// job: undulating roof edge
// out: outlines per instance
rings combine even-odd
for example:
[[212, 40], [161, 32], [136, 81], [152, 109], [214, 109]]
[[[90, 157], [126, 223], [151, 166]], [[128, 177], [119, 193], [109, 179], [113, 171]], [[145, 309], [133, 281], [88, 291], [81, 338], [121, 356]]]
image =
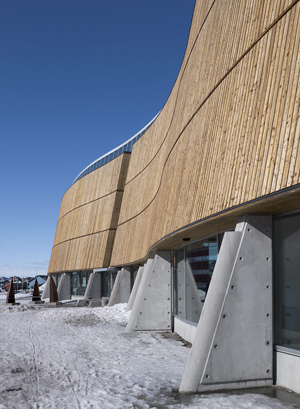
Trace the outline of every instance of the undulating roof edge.
[[74, 180], [72, 184], [73, 184], [86, 175], [91, 172], [106, 164], [120, 155], [125, 152], [131, 152], [133, 144], [144, 134], [156, 119], [160, 112], [159, 111], [152, 120], [139, 131], [129, 139], [122, 144], [105, 154], [100, 157], [87, 166], [86, 168], [82, 170]]

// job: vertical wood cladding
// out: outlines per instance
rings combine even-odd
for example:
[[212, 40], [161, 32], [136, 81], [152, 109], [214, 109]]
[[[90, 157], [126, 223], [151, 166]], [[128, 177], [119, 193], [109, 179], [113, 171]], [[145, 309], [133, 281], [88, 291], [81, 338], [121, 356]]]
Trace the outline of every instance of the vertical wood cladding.
[[186, 225], [252, 200], [298, 184], [300, 163], [299, 150], [300, 123], [299, 118], [300, 90], [299, 86], [300, 64], [300, 8], [299, 1], [285, 0], [225, 0], [205, 1], [196, 1], [189, 41], [180, 72], [167, 102], [156, 121], [134, 146], [128, 171], [111, 264], [116, 265], [131, 263], [146, 257], [151, 246], [165, 236]]
[[102, 167], [85, 176], [70, 187], [63, 197], [48, 272], [54, 272], [69, 271], [109, 266], [112, 248], [120, 210], [130, 154], [125, 153]]
[[[134, 145], [131, 155], [125, 154], [79, 180], [67, 191], [63, 198], [48, 272], [68, 271], [134, 263], [145, 258], [155, 243], [183, 227], [210, 217], [213, 222], [223, 217], [217, 214], [300, 183], [300, 151], [299, 147], [300, 129], [299, 113], [300, 95], [300, 0], [196, 0], [188, 43], [180, 71], [169, 97], [159, 116], [145, 133]], [[280, 211], [281, 196], [277, 199], [276, 212]], [[262, 205], [270, 202], [264, 199]]]

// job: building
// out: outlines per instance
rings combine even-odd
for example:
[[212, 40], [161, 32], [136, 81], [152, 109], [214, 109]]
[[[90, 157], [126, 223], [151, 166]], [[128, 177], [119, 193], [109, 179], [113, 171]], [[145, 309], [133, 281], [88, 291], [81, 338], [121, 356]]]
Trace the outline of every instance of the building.
[[206, 391], [277, 384], [300, 393], [300, 224], [300, 122], [299, 118], [300, 90], [299, 84], [300, 66], [300, 2], [296, 0], [258, 0], [254, 2], [233, 0], [196, 0], [187, 47], [180, 71], [171, 93], [160, 113], [139, 133], [120, 147], [94, 162], [79, 175], [63, 197], [48, 272], [56, 278], [60, 297], [82, 296], [86, 301], [110, 297], [110, 304], [126, 300], [132, 310], [127, 330], [174, 330], [193, 343], [181, 385], [181, 391]]
[[35, 285], [35, 281], [37, 280], [39, 286], [41, 286], [46, 283], [47, 279], [47, 276], [43, 275], [38, 275], [34, 277], [29, 278], [27, 282], [27, 288], [31, 290], [33, 290]]

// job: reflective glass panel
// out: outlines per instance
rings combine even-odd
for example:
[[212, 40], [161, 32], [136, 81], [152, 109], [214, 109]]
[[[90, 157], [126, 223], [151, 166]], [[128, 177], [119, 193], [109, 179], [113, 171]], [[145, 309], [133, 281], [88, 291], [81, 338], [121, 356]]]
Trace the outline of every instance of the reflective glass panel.
[[202, 305], [205, 299], [208, 290], [215, 264], [217, 259], [218, 249], [217, 236], [214, 236], [207, 239], [192, 244], [186, 247], [186, 259], [185, 263], [186, 283], [186, 319], [194, 322], [198, 322], [202, 309]]
[[84, 295], [91, 272], [89, 271], [81, 271], [77, 272], [73, 272], [71, 276], [71, 296], [82, 296]]
[[108, 272], [104, 272], [102, 273], [101, 274], [101, 293], [102, 297], [109, 297], [110, 291], [110, 279], [109, 274]]
[[274, 253], [275, 283], [275, 322], [276, 344], [295, 349], [300, 350], [300, 215], [295, 215], [283, 218], [276, 219], [274, 223], [274, 232], [275, 236]]

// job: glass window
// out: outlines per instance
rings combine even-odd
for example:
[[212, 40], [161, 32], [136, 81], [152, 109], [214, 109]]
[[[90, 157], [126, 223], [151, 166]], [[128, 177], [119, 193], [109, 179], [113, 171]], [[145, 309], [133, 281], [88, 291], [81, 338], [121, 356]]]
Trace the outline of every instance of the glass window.
[[185, 265], [186, 285], [186, 318], [191, 321], [198, 323], [202, 308], [202, 302], [204, 302], [209, 286], [214, 267], [217, 259], [217, 255], [218, 251], [217, 246], [217, 236], [198, 242], [197, 242], [186, 247]]
[[202, 309], [208, 290], [220, 247], [224, 234], [224, 232], [193, 243], [175, 251], [174, 256], [173, 291], [173, 313], [178, 316], [193, 322], [198, 322], [201, 314]]
[[110, 283], [109, 274], [108, 272], [104, 272], [102, 273], [101, 274], [101, 293], [102, 297], [109, 297], [110, 291]]
[[109, 298], [111, 294], [111, 291], [113, 287], [117, 274], [118, 273], [114, 272], [105, 271], [101, 273], [101, 297]]
[[82, 271], [78, 272], [73, 272], [71, 275], [71, 296], [82, 296], [84, 295], [91, 272], [89, 271]]
[[274, 221], [274, 257], [275, 279], [275, 322], [276, 344], [295, 349], [300, 350], [300, 214], [277, 219]]

